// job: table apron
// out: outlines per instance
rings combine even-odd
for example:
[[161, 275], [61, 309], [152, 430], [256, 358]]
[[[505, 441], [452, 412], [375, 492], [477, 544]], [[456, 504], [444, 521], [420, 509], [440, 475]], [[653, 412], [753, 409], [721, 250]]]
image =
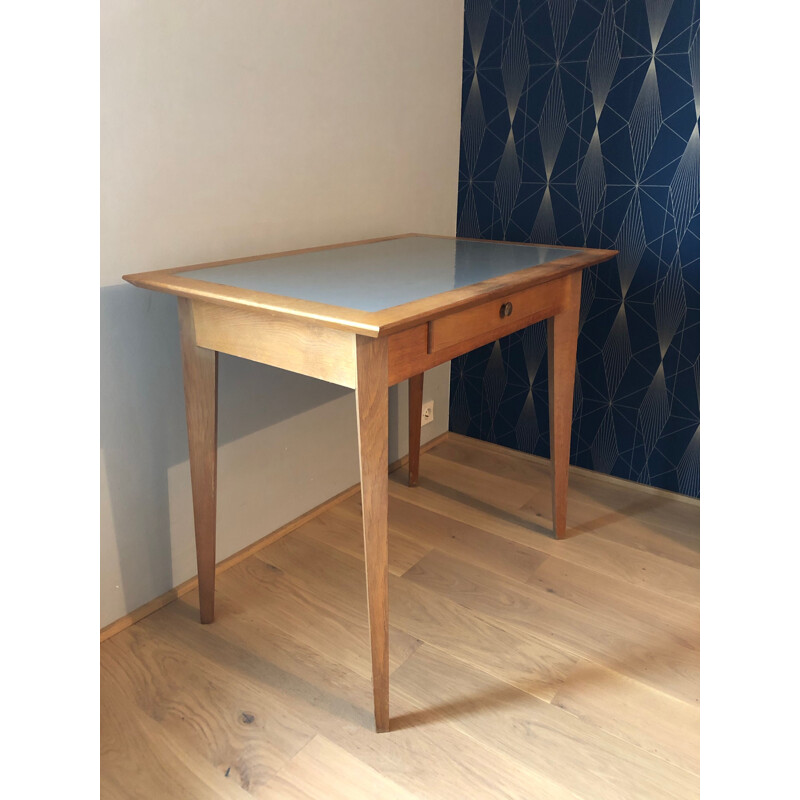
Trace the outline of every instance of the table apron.
[[355, 350], [356, 334], [302, 320], [255, 310], [238, 309], [193, 299], [192, 306], [197, 346], [244, 358], [351, 388], [356, 388], [356, 363]]
[[[244, 358], [351, 388], [356, 388], [356, 334], [299, 318], [293, 318], [260, 310], [242, 309], [200, 300], [192, 300], [191, 305], [197, 346]], [[388, 336], [388, 384], [394, 385], [481, 346], [562, 312], [570, 302], [574, 284], [573, 275], [444, 315]], [[509, 316], [503, 316], [499, 310], [505, 303], [514, 307]]]
[[[390, 336], [389, 341], [389, 384], [393, 385], [479, 347], [564, 311], [571, 300], [570, 292], [575, 290], [572, 275], [561, 279], [503, 297], [438, 318]], [[510, 317], [501, 317], [498, 310], [505, 302], [511, 302], [515, 308]]]

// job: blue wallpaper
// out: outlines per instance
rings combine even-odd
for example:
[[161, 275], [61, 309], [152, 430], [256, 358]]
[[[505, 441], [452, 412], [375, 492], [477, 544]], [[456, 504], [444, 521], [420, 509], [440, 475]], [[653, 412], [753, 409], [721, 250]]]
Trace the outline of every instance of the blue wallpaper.
[[[619, 257], [584, 272], [571, 449], [572, 464], [699, 497], [699, 0], [466, 0], [458, 220], [458, 236], [617, 249]], [[450, 430], [549, 457], [546, 326], [542, 323], [452, 360]]]

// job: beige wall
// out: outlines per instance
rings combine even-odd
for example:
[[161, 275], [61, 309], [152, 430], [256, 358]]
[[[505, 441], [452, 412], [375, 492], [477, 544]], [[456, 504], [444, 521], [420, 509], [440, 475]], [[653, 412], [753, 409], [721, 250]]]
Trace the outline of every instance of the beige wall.
[[[101, 196], [102, 200], [101, 335], [101, 624], [107, 624], [195, 574], [189, 482], [174, 298], [134, 289], [119, 279], [128, 272], [411, 231], [451, 234], [455, 233], [463, 0], [236, 0], [108, 0], [101, 5]], [[218, 559], [230, 555], [358, 480], [354, 395], [348, 390], [237, 359], [220, 356]], [[422, 430], [426, 439], [447, 429], [449, 367], [444, 365], [426, 374], [425, 399], [434, 399], [436, 421]], [[405, 454], [405, 385], [390, 396], [390, 459]]]

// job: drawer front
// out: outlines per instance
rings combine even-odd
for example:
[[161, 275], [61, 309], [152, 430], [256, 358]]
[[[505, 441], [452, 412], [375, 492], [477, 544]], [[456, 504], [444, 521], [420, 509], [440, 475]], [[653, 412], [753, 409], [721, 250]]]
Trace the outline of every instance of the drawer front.
[[570, 282], [562, 278], [501, 297], [485, 303], [432, 320], [429, 324], [428, 353], [436, 353], [460, 345], [469, 346], [470, 350], [558, 313], [566, 307]]

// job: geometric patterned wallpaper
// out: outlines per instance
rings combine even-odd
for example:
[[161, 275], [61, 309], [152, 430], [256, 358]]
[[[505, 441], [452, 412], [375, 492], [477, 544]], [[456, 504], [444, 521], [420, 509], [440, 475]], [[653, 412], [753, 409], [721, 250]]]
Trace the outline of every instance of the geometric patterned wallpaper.
[[[466, 0], [457, 235], [501, 240], [618, 249], [619, 257], [584, 272], [571, 447], [572, 464], [698, 497], [699, 493], [699, 0]], [[545, 322], [452, 360], [450, 430], [536, 454], [550, 456]]]

